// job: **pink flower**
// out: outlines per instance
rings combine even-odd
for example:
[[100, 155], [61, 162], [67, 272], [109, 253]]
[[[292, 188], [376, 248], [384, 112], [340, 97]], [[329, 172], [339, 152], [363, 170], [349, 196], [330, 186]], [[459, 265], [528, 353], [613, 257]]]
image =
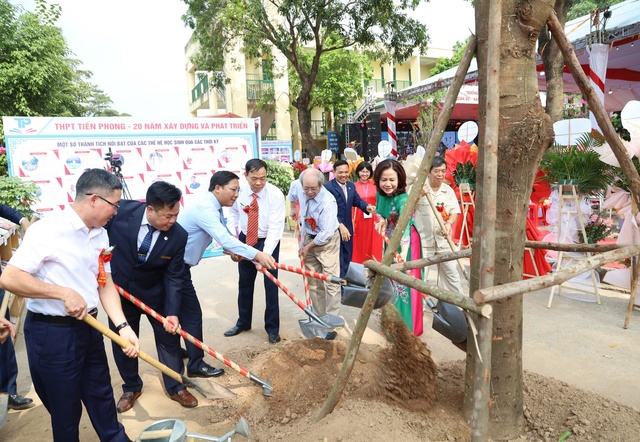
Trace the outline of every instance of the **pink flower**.
[[591, 218], [590, 216], [589, 222], [595, 223], [598, 219], [599, 218], [597, 214], [593, 214], [592, 216], [591, 214]]

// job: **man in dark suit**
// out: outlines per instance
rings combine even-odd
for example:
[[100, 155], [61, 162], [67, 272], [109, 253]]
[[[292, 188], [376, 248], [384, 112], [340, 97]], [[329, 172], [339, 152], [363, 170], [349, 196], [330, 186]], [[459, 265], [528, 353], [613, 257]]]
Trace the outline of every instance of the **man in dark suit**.
[[353, 246], [352, 239], [353, 232], [352, 211], [352, 207], [356, 207], [366, 213], [371, 213], [375, 210], [375, 206], [369, 205], [363, 200], [359, 196], [353, 183], [349, 181], [349, 163], [345, 160], [337, 160], [334, 165], [334, 179], [325, 184], [325, 188], [333, 195], [337, 203], [338, 213], [339, 228], [341, 240], [340, 247], [340, 277], [345, 277], [352, 257]]
[[[150, 185], [146, 195], [146, 203], [128, 200], [121, 201], [116, 215], [106, 227], [111, 245], [115, 246], [111, 263], [112, 277], [116, 284], [168, 319], [165, 326], [152, 317], [147, 317], [154, 331], [159, 361], [181, 374], [184, 368], [177, 331], [184, 271], [184, 252], [187, 240], [187, 232], [176, 222], [180, 207], [181, 190], [163, 180]], [[130, 409], [141, 394], [143, 382], [138, 373], [138, 360], [127, 358], [117, 344], [113, 343], [113, 356], [123, 381], [123, 394], [117, 404], [117, 411], [121, 413]], [[188, 408], [196, 407], [199, 403], [184, 386], [168, 376], [163, 375], [164, 385], [171, 399]], [[127, 300], [122, 300], [122, 308], [128, 323], [138, 335], [142, 310]], [[110, 328], [116, 332], [117, 326], [110, 321]]]

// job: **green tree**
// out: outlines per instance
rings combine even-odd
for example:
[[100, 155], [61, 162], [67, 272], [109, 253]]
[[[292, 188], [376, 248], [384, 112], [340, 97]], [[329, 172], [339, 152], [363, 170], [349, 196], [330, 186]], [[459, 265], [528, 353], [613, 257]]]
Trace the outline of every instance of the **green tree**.
[[[567, 20], [572, 20], [581, 16], [587, 15], [591, 13], [597, 8], [603, 9], [603, 8], [614, 5], [625, 0], [575, 0], [572, 1], [573, 5], [570, 10], [567, 16]], [[565, 2], [568, 0], [564, 0]]]
[[[92, 72], [80, 70], [81, 61], [70, 58], [71, 52], [60, 28], [56, 27], [55, 23], [59, 17], [61, 9], [58, 5], [49, 5], [43, 0], [36, 0], [36, 12], [26, 12], [20, 7], [14, 6], [7, 0], [0, 0], [0, 91], [0, 115], [52, 116], [94, 116], [107, 114], [112, 103], [109, 97], [95, 85], [89, 82]], [[0, 137], [2, 132], [0, 125]]]
[[452, 57], [448, 58], [442, 57], [438, 59], [435, 66], [430, 71], [430, 76], [432, 76], [447, 70], [451, 68], [459, 65], [467, 45], [469, 38], [467, 38], [464, 42], [458, 41], [455, 43], [453, 49], [454, 53]]
[[[250, 59], [259, 60], [271, 54], [273, 48], [287, 59], [298, 78], [300, 89], [292, 104], [297, 110], [303, 146], [311, 156], [318, 151], [311, 135], [311, 112], [312, 91], [317, 79], [322, 57], [331, 52], [355, 46], [381, 60], [401, 62], [408, 58], [416, 48], [425, 51], [428, 40], [426, 27], [410, 15], [422, 0], [361, 0], [349, 2], [304, 0], [273, 0], [269, 2], [238, 0], [184, 0], [189, 9], [184, 17], [185, 23], [194, 30], [201, 49], [193, 61], [199, 68], [211, 71], [221, 70], [231, 51], [240, 43], [242, 52]], [[304, 50], [312, 52], [311, 62], [305, 62]]]
[[[327, 130], [331, 130], [331, 110], [336, 118], [342, 118], [355, 109], [363, 97], [363, 83], [372, 79], [373, 73], [369, 58], [366, 54], [362, 54], [350, 49], [341, 49], [326, 54], [321, 59], [317, 77], [311, 92], [310, 108], [322, 108], [326, 110], [326, 118]], [[290, 64], [289, 75], [290, 92], [292, 96], [297, 96], [300, 90], [299, 78]], [[301, 51], [300, 58], [306, 66], [310, 67], [313, 54], [309, 51]]]

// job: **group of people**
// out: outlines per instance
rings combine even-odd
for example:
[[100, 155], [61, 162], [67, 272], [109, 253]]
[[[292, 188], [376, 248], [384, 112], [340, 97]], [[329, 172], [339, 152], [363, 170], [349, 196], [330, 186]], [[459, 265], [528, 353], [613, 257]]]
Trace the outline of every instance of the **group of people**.
[[[223, 336], [232, 337], [251, 329], [257, 264], [277, 276], [276, 266], [285, 222], [285, 197], [277, 187], [267, 182], [268, 171], [266, 162], [254, 158], [246, 163], [243, 181], [230, 171], [219, 171], [211, 176], [208, 191], [197, 195], [185, 210], [180, 210], [181, 191], [170, 183], [159, 181], [148, 187], [145, 202], [122, 200], [122, 183], [117, 177], [102, 169], [87, 169], [77, 180], [75, 200], [69, 207], [34, 224], [0, 277], [0, 287], [29, 299], [24, 329], [29, 367], [35, 390], [51, 416], [54, 440], [77, 440], [83, 403], [100, 440], [129, 440], [116, 415], [131, 409], [141, 394], [143, 383], [138, 371], [140, 317], [145, 313], [153, 330], [159, 361], [178, 373], [186, 372], [189, 377], [220, 377], [225, 371], [203, 362], [204, 351], [187, 341], [181, 349], [179, 327], [202, 342], [203, 336], [202, 310], [191, 276], [191, 267], [198, 265], [212, 239], [238, 264], [238, 320]], [[345, 277], [351, 261], [381, 257], [381, 250], [369, 246], [391, 236], [407, 199], [406, 172], [396, 160], [383, 160], [374, 170], [365, 162], [358, 166], [359, 183], [349, 182], [349, 163], [341, 160], [334, 164], [335, 178], [326, 184], [322, 171], [311, 168], [304, 171], [288, 192], [292, 218], [301, 220], [300, 256], [308, 270]], [[451, 226], [459, 210], [453, 191], [443, 181], [446, 164], [436, 157], [422, 192], [444, 206], [450, 218], [441, 226], [423, 197], [404, 233], [402, 244], [398, 251], [405, 260], [447, 251], [444, 237], [451, 234]], [[113, 356], [123, 383], [123, 392], [116, 405], [102, 335], [83, 320], [87, 314], [97, 318], [100, 303], [107, 315], [110, 328], [130, 344], [124, 349], [113, 343]], [[341, 286], [311, 278], [309, 285], [313, 311], [320, 316], [339, 313]], [[399, 296], [393, 301], [415, 335], [422, 334], [422, 294], [399, 285]], [[270, 344], [280, 342], [278, 289], [272, 281], [264, 277], [266, 300], [264, 327]], [[198, 406], [198, 401], [182, 384], [163, 374], [164, 388], [171, 399], [188, 408]], [[162, 323], [119, 296], [118, 290], [128, 292], [167, 319]], [[440, 265], [443, 275], [453, 289], [462, 293], [458, 272], [445, 263]], [[0, 320], [0, 356], [9, 351], [11, 324]], [[14, 374], [12, 387], [0, 383], [18, 405], [32, 401], [17, 395]], [[11, 367], [2, 360], [0, 382], [9, 377], [3, 367]], [[224, 218], [222, 207], [229, 207], [228, 219]]]
[[[367, 162], [360, 162], [355, 170], [359, 179], [355, 184], [349, 181], [350, 168], [346, 161], [340, 160], [334, 164], [334, 179], [325, 184], [323, 174], [317, 169], [312, 168], [302, 171], [298, 182], [294, 182], [288, 194], [292, 217], [301, 219], [303, 237], [299, 255], [306, 260], [305, 265], [308, 270], [346, 277], [350, 261], [360, 263], [370, 259], [381, 260], [384, 243], [391, 237], [408, 197], [407, 179], [404, 167], [397, 160], [387, 159], [380, 162], [375, 169]], [[452, 251], [446, 238], [452, 235], [452, 226], [461, 210], [453, 189], [445, 183], [446, 165], [442, 157], [435, 157], [422, 190], [422, 195], [404, 232], [398, 253], [401, 260], [413, 260]], [[398, 294], [393, 301], [410, 330], [417, 336], [423, 334], [423, 321], [422, 294], [416, 290], [396, 284]], [[334, 284], [311, 279], [309, 285], [314, 313], [319, 315], [330, 314], [337, 315], [340, 302], [340, 287]], [[437, 265], [439, 283], [448, 290], [462, 293], [460, 277], [454, 263], [446, 262]], [[411, 272], [413, 277], [422, 278], [421, 270], [417, 269]], [[431, 208], [427, 194], [438, 208]], [[435, 214], [446, 214], [446, 219]]]
[[[104, 169], [88, 169], [77, 180], [75, 201], [66, 209], [46, 217], [32, 226], [0, 277], [0, 287], [28, 299], [24, 331], [29, 367], [35, 391], [50, 414], [54, 441], [79, 440], [79, 423], [84, 405], [100, 440], [130, 441], [116, 415], [132, 408], [142, 393], [143, 382], [138, 372], [140, 318], [145, 313], [153, 330], [159, 361], [178, 373], [186, 371], [183, 357], [187, 358], [186, 373], [188, 377], [216, 377], [224, 374], [223, 368], [215, 368], [203, 361], [204, 351], [187, 341], [185, 350], [181, 348], [179, 327], [202, 342], [203, 335], [202, 311], [191, 276], [191, 268], [199, 263], [205, 250], [213, 239], [239, 264], [238, 322], [230, 336], [251, 328], [255, 263], [274, 272], [285, 219], [285, 196], [266, 180], [267, 166], [263, 160], [252, 159], [245, 166], [246, 185], [241, 188], [239, 176], [226, 170], [212, 174], [208, 191], [199, 194], [186, 210], [180, 210], [181, 190], [169, 183], [161, 181], [149, 185], [145, 202], [122, 200], [122, 182]], [[11, 322], [0, 320], [0, 388], [10, 393], [10, 403], [17, 407], [33, 401], [17, 394], [15, 356], [9, 335], [14, 332]], [[116, 405], [102, 334], [84, 321], [86, 315], [97, 317], [100, 303], [106, 313], [110, 329], [129, 342], [125, 349], [113, 343], [113, 356], [123, 383], [123, 393]], [[268, 287], [265, 327], [270, 343], [280, 342], [277, 292]], [[198, 406], [198, 401], [182, 384], [163, 374], [164, 388], [171, 399], [188, 408]], [[119, 290], [129, 293], [167, 319], [161, 323], [118, 294]], [[222, 207], [230, 207], [232, 215], [226, 225]], [[229, 232], [232, 227], [238, 227], [238, 236]], [[1, 214], [15, 220], [14, 214]]]

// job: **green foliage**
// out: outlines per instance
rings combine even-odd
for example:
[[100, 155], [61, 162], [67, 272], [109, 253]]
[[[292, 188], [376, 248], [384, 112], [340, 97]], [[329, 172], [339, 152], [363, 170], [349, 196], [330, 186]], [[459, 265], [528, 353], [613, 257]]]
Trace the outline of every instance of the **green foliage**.
[[574, 0], [573, 5], [570, 10], [567, 16], [567, 20], [572, 20], [579, 17], [590, 14], [594, 9], [598, 8], [602, 9], [608, 6], [612, 6], [625, 0]]
[[294, 179], [293, 169], [290, 164], [286, 163], [269, 160], [266, 160], [268, 170], [267, 177], [267, 181], [280, 189], [285, 196], [288, 194], [291, 183]]
[[420, 108], [417, 119], [419, 129], [419, 133], [414, 133], [415, 145], [421, 145], [426, 148], [428, 144], [430, 137], [436, 122], [442, 110], [442, 108], [448, 89], [441, 89], [431, 93], [421, 95], [410, 100], [412, 102], [419, 103], [419, 108]]
[[611, 220], [604, 220], [597, 215], [593, 215], [587, 224], [585, 224], [586, 241], [581, 230], [578, 231], [578, 242], [581, 243], [596, 244], [608, 237], [611, 233], [611, 228], [612, 224]]
[[0, 177], [0, 203], [15, 209], [29, 219], [33, 216], [34, 212], [31, 207], [38, 199], [35, 194], [36, 190], [36, 185], [31, 181], [24, 181], [17, 177]]
[[101, 115], [111, 106], [111, 99], [89, 81], [92, 72], [79, 70], [80, 61], [70, 58], [71, 52], [60, 28], [56, 27], [55, 23], [60, 14], [60, 7], [56, 5], [49, 5], [43, 0], [38, 0], [36, 6], [37, 12], [27, 12], [5, 0], [0, 0], [0, 91], [0, 115], [50, 116], [92, 116]]
[[613, 167], [601, 161], [599, 155], [593, 148], [602, 145], [602, 139], [590, 134], [586, 134], [577, 141], [576, 146], [563, 146], [555, 145], [545, 153], [540, 165], [545, 174], [543, 178], [551, 183], [555, 183], [562, 180], [578, 180], [579, 192], [589, 195], [602, 195], [609, 185], [613, 184], [615, 175], [613, 171]]
[[623, 140], [627, 141], [631, 140], [630, 134], [623, 126], [621, 120], [621, 112], [619, 111], [617, 112], [613, 112], [611, 119], [612, 124], [615, 130], [620, 136]]
[[[285, 57], [295, 73], [300, 86], [297, 96], [291, 98], [292, 105], [297, 109], [300, 123], [308, 122], [313, 88], [316, 83], [322, 58], [331, 52], [355, 46], [361, 52], [371, 54], [384, 63], [390, 60], [401, 62], [410, 57], [416, 48], [424, 54], [429, 39], [425, 25], [411, 15], [422, 0], [360, 0], [352, 2], [319, 2], [315, 0], [274, 0], [267, 2], [252, 0], [184, 0], [189, 7], [183, 19], [194, 31], [194, 37], [199, 44], [199, 50], [192, 60], [199, 70], [222, 71], [227, 62], [232, 62], [233, 52], [240, 42], [244, 56], [254, 60], [270, 55], [273, 49]], [[301, 136], [310, 152], [316, 149], [306, 124], [300, 124], [306, 130]], [[312, 62], [305, 61], [302, 48], [309, 48]]]
[[[363, 83], [371, 80], [373, 73], [369, 57], [352, 50], [340, 49], [326, 54], [321, 58], [317, 76], [310, 94], [310, 108], [320, 108], [333, 110], [337, 119], [356, 109], [356, 103], [363, 99]], [[289, 89], [292, 96], [297, 96], [300, 91], [300, 79], [290, 64], [289, 75]], [[301, 49], [298, 57], [308, 71], [311, 67], [312, 55], [311, 50]]]
[[[621, 168], [617, 167], [613, 167], [613, 172], [616, 177], [614, 184], [618, 187], [630, 193], [631, 191], [628, 180], [625, 174]], [[636, 171], [640, 174], [640, 161], [635, 155], [632, 159], [632, 162], [635, 167]]]
[[469, 183], [471, 190], [475, 190], [476, 184], [476, 169], [473, 165], [471, 161], [467, 161], [465, 164], [459, 163], [457, 164], [456, 168], [452, 173], [456, 186], [459, 187], [461, 183]]
[[445, 71], [460, 64], [463, 55], [470, 37], [469, 37], [463, 42], [457, 41], [453, 47], [454, 55], [450, 58], [446, 58], [442, 57], [438, 59], [435, 66], [430, 71], [430, 76], [432, 76]]

